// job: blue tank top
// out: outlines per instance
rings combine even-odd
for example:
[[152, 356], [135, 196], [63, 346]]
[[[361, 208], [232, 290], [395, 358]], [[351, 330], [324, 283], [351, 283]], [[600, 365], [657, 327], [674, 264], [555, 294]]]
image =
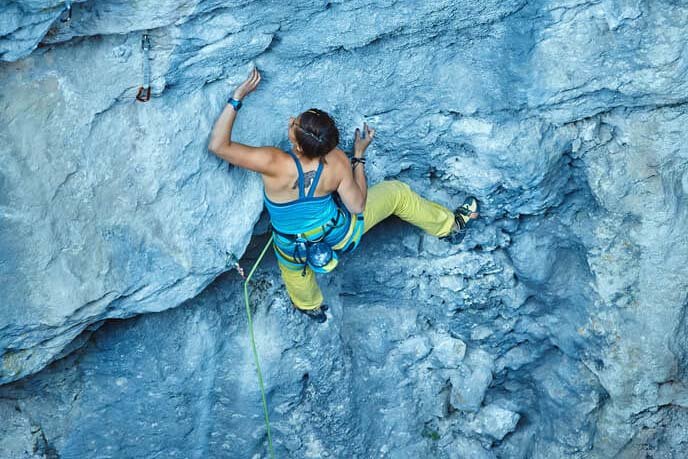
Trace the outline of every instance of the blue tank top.
[[296, 236], [313, 241], [324, 240], [334, 251], [332, 260], [325, 267], [312, 267], [318, 272], [329, 272], [337, 266], [338, 252], [350, 252], [356, 248], [364, 231], [363, 214], [352, 215], [344, 206], [340, 207], [334, 198], [332, 193], [319, 197], [314, 196], [323, 168], [323, 162], [319, 165], [307, 195], [305, 190], [303, 169], [297, 157], [292, 152], [286, 151], [296, 163], [298, 177], [299, 199], [284, 203], [275, 203], [264, 194], [264, 202], [270, 216], [273, 228], [274, 246], [275, 254], [281, 264], [291, 270], [305, 270], [307, 262], [302, 258], [304, 254], [297, 252]]
[[299, 199], [284, 203], [276, 203], [270, 200], [264, 192], [264, 199], [265, 205], [271, 218], [272, 225], [277, 231], [288, 234], [297, 234], [306, 232], [326, 224], [338, 216], [338, 208], [331, 193], [324, 196], [315, 197], [314, 194], [323, 170], [323, 162], [319, 164], [313, 181], [307, 194], [305, 193], [304, 174], [300, 161], [292, 152], [286, 151], [296, 163], [298, 177]]

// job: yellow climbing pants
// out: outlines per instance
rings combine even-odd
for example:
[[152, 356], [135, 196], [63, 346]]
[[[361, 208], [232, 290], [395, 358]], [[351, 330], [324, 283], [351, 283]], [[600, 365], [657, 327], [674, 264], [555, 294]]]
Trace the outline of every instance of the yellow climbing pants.
[[[385, 181], [371, 187], [368, 191], [367, 200], [364, 212], [364, 233], [369, 230], [378, 223], [390, 216], [394, 215], [422, 229], [426, 232], [435, 236], [440, 237], [448, 235], [454, 223], [454, 215], [450, 210], [441, 205], [423, 198], [410, 189], [408, 185], [399, 181]], [[314, 272], [308, 266], [304, 277], [301, 270], [291, 270], [279, 262], [281, 274], [289, 295], [293, 303], [297, 308], [306, 310], [318, 308], [323, 302], [323, 296], [316, 280]]]

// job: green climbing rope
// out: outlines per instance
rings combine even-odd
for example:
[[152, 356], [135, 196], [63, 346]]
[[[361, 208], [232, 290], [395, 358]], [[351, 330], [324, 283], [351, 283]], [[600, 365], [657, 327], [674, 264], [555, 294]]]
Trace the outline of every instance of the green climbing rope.
[[260, 255], [247, 276], [244, 283], [244, 294], [249, 331], [251, 345], [252, 349], [262, 397], [262, 401], [264, 413], [265, 423], [267, 430], [268, 445], [271, 459], [274, 459], [274, 454], [271, 436], [271, 432], [266, 398], [261, 368], [255, 342], [252, 318], [250, 309], [250, 305], [248, 291], [248, 286], [252, 276], [259, 265], [273, 240], [273, 236], [271, 236], [262, 251]]

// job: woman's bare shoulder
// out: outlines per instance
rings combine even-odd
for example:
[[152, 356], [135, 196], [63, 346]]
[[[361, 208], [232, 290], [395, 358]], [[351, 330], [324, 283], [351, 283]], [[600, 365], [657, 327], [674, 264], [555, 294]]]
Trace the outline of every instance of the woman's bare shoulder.
[[347, 155], [342, 149], [336, 148], [331, 152], [329, 153], [327, 159], [328, 161], [332, 160], [339, 168], [344, 164], [348, 164], [349, 160]]
[[274, 160], [278, 163], [280, 164], [285, 163], [289, 161], [293, 162], [290, 155], [285, 151], [277, 147], [272, 147]]
[[328, 164], [330, 164], [332, 168], [334, 182], [338, 188], [338, 186], [347, 176], [347, 170], [350, 175], [350, 161], [347, 155], [343, 150], [337, 148], [327, 155]]

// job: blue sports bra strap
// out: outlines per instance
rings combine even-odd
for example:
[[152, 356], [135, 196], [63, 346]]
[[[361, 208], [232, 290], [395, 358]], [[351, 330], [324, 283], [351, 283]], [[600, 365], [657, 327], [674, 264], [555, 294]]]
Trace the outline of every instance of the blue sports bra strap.
[[286, 152], [290, 155], [296, 164], [298, 176], [299, 199], [303, 198], [305, 195], [304, 176], [302, 168], [299, 159], [292, 152], [287, 150]]
[[323, 168], [323, 163], [324, 162], [320, 161], [317, 169], [316, 174], [310, 187], [307, 197], [313, 197], [319, 181]]

